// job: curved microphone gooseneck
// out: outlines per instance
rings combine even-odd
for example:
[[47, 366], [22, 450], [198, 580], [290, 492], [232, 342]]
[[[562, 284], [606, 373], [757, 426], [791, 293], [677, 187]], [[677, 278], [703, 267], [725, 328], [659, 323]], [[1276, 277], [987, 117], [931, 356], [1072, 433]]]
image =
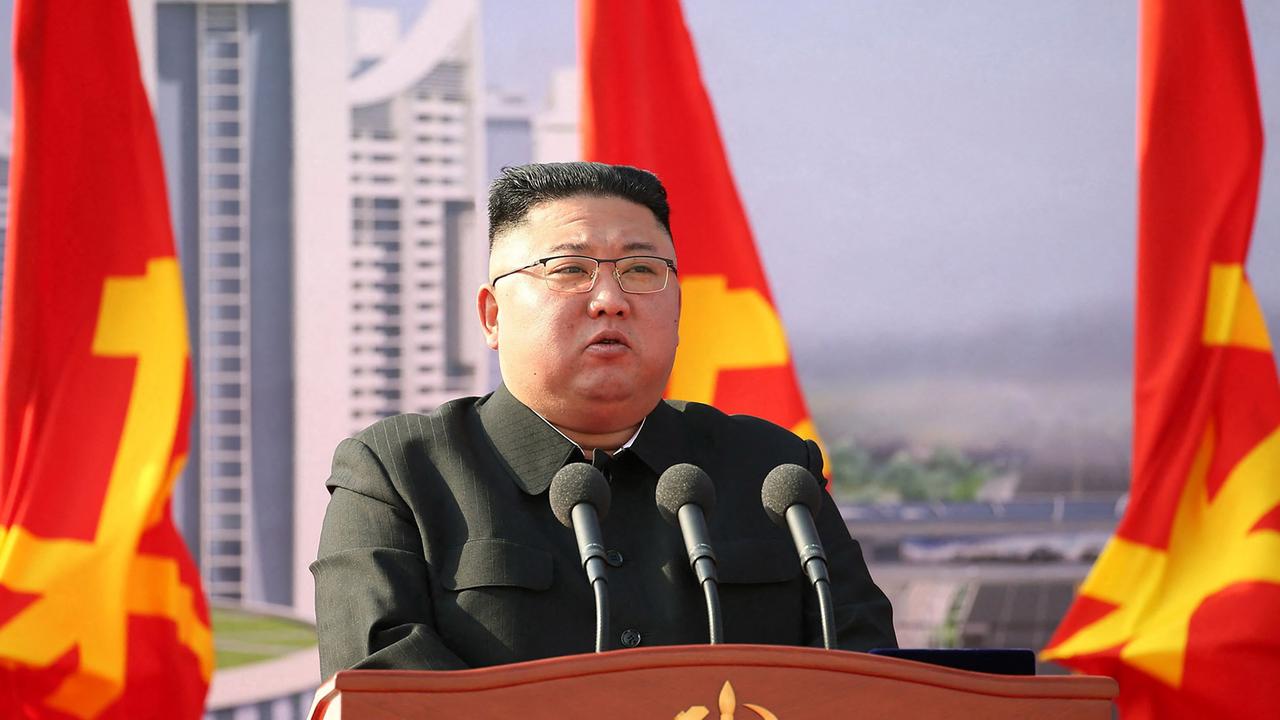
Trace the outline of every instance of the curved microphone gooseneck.
[[710, 644], [723, 643], [723, 625], [718, 590], [718, 583], [715, 554], [711, 546], [705, 518], [714, 508], [716, 498], [713, 484], [705, 472], [692, 464], [682, 463], [668, 468], [659, 479], [655, 493], [655, 500], [664, 519], [680, 528], [690, 564], [703, 590], [707, 606]]
[[559, 470], [553, 478], [549, 490], [549, 500], [554, 514], [561, 523], [574, 531], [581, 560], [594, 593], [596, 612], [596, 653], [607, 649], [606, 644], [609, 631], [609, 618], [606, 552], [599, 523], [608, 513], [611, 497], [611, 490], [602, 473], [590, 464], [580, 462], [567, 465]]
[[824, 646], [829, 650], [836, 645], [833, 604], [825, 553], [813, 519], [822, 502], [822, 490], [810, 472], [804, 467], [793, 464], [782, 464], [768, 474], [762, 486], [762, 504], [773, 522], [791, 533], [803, 569], [817, 593]]

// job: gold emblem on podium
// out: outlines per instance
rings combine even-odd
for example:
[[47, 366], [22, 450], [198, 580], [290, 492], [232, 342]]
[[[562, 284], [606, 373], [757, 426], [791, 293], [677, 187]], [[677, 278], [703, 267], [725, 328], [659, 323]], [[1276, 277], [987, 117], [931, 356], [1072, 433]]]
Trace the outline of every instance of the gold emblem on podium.
[[[737, 703], [734, 689], [730, 682], [726, 681], [721, 690], [719, 697], [719, 704], [720, 720], [734, 720]], [[673, 720], [703, 720], [711, 714], [706, 706], [692, 706], [686, 710], [677, 714]], [[763, 720], [778, 720], [777, 716], [761, 706], [749, 703], [743, 703], [742, 706], [750, 710]]]

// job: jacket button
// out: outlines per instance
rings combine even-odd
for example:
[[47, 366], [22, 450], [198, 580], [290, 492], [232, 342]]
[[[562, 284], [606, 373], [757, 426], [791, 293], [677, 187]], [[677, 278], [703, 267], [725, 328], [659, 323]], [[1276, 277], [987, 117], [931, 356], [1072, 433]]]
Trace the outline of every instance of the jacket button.
[[619, 567], [623, 564], [624, 560], [622, 553], [616, 550], [608, 550], [606, 554], [606, 560], [608, 565], [614, 567]]
[[640, 646], [642, 639], [641, 633], [634, 629], [626, 629], [621, 636], [621, 642], [624, 647], [629, 648]]

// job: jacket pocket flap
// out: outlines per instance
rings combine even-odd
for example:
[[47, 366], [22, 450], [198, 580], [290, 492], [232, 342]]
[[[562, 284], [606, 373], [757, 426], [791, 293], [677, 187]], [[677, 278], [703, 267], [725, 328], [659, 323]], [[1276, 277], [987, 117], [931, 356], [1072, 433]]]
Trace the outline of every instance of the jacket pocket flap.
[[551, 586], [553, 561], [550, 552], [541, 549], [501, 539], [488, 538], [470, 540], [460, 547], [450, 548], [441, 564], [440, 573], [442, 586], [451, 591], [490, 586], [507, 586], [546, 591]]
[[789, 581], [797, 577], [801, 571], [798, 557], [789, 542], [754, 539], [716, 540], [715, 548], [719, 581], [723, 583], [768, 583]]

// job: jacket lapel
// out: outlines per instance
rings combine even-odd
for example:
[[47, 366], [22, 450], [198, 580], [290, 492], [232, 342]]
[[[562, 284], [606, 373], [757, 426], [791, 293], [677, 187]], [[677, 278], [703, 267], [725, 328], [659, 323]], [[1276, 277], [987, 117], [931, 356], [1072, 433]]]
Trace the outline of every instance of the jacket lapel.
[[480, 419], [486, 433], [510, 469], [515, 483], [527, 494], [536, 495], [546, 491], [555, 472], [565, 465], [574, 454], [581, 455], [577, 447], [511, 394], [504, 385], [500, 385], [479, 407]]

